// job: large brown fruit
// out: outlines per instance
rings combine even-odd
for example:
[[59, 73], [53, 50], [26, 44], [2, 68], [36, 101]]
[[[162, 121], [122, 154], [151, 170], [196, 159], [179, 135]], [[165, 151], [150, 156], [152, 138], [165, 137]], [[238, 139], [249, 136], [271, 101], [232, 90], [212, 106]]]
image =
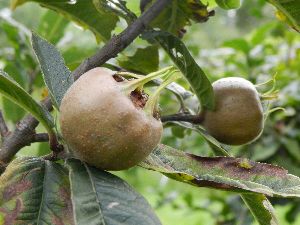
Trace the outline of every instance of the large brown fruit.
[[256, 139], [260, 134], [262, 132], [264, 123], [263, 118], [263, 110], [259, 96], [259, 95], [254, 85], [250, 82], [242, 78], [234, 77], [229, 77], [218, 80], [212, 84], [215, 96], [215, 111], [205, 111], [203, 125], [210, 135], [211, 135], [221, 142], [230, 145], [240, 145], [248, 143]]
[[163, 129], [160, 121], [152, 116], [145, 113], [142, 108], [135, 106], [129, 96], [123, 90], [124, 83], [129, 81], [117, 82], [113, 77], [114, 71], [103, 68], [95, 68], [82, 75], [69, 89], [63, 98], [60, 109], [60, 123], [63, 137], [74, 154], [82, 160], [98, 168], [109, 170], [120, 170], [129, 168], [136, 165], [147, 157], [160, 141]]

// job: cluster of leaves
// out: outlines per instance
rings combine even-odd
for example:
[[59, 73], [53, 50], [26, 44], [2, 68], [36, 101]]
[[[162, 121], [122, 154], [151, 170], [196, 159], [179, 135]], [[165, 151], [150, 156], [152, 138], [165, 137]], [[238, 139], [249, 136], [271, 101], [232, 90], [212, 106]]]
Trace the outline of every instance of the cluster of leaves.
[[[15, 160], [0, 178], [0, 219], [6, 224], [16, 221], [47, 221], [48, 223], [85, 224], [92, 219], [101, 224], [156, 224], [160, 223], [145, 201], [126, 184], [118, 178], [108, 173], [100, 171], [74, 160], [67, 160], [64, 164], [51, 162], [38, 158]], [[140, 166], [148, 169], [157, 171], [173, 179], [200, 187], [210, 187], [239, 193], [260, 224], [278, 224], [271, 205], [266, 196], [299, 197], [300, 179], [287, 173], [283, 168], [237, 158], [229, 157], [227, 149], [205, 133], [200, 127], [182, 123], [172, 125], [197, 132], [209, 143], [215, 155], [228, 157], [202, 157], [185, 153], [161, 144]], [[62, 50], [63, 58], [54, 45], [33, 34], [31, 39], [34, 51], [39, 62], [39, 66], [29, 45], [30, 32], [11, 18], [7, 17], [1, 24], [5, 29], [8, 38], [13, 44], [15, 52], [11, 54], [14, 60], [22, 65], [17, 67], [6, 60], [4, 69], [11, 77], [1, 71], [0, 87], [1, 93], [34, 115], [46, 128], [49, 133], [55, 132], [53, 118], [47, 111], [28, 94], [35, 88], [44, 88], [41, 79], [42, 75], [57, 110], [64, 93], [74, 81], [65, 63], [72, 69], [78, 65], [84, 56], [81, 51], [76, 55], [76, 47], [69, 45]], [[152, 44], [148, 48], [137, 49], [134, 55], [119, 61], [119, 65], [126, 69], [144, 73], [158, 69], [158, 46], [162, 47], [173, 62], [184, 74], [203, 107], [213, 109], [213, 97], [210, 83], [204, 72], [197, 64], [182, 41], [173, 34], [180, 35], [179, 31], [192, 20], [199, 22], [206, 21], [211, 14], [205, 5], [198, 1], [174, 1], [151, 26], [162, 28], [165, 32], [149, 31], [142, 36]], [[107, 42], [121, 16], [129, 25], [136, 16], [126, 5], [124, 1], [82, 1], [57, 3], [57, 1], [47, 1], [37, 0], [41, 5], [59, 12], [95, 34], [99, 41]], [[51, 30], [48, 41], [58, 46], [62, 41], [69, 21], [49, 11], [44, 16], [36, 33], [49, 35], [49, 26]], [[265, 28], [254, 34], [250, 41], [242, 39], [224, 43], [224, 45], [244, 54], [250, 69], [265, 64], [251, 58], [251, 51], [269, 30]], [[29, 212], [25, 203], [32, 197], [32, 193], [36, 193], [35, 207]], [[186, 99], [186, 89], [172, 88], [180, 99]], [[146, 54], [155, 59], [151, 62], [141, 62], [139, 55]], [[27, 1], [14, 0], [11, 4], [16, 7]], [[54, 211], [47, 211], [50, 203]], [[136, 204], [127, 205], [128, 201], [132, 201]], [[23, 83], [18, 78], [28, 79]], [[247, 72], [253, 80], [253, 73]], [[81, 204], [87, 201], [91, 204]], [[170, 11], [173, 16], [169, 19]], [[62, 195], [56, 196], [57, 191]]]

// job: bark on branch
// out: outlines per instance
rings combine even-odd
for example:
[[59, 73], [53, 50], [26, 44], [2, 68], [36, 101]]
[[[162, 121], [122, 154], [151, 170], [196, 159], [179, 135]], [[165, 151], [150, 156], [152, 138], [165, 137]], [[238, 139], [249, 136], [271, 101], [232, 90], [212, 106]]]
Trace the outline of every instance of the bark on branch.
[[5, 121], [1, 110], [0, 111], [0, 133], [2, 138], [3, 138], [8, 135], [9, 131]]
[[159, 15], [160, 13], [172, 0], [158, 0], [146, 11], [135, 21], [130, 25], [122, 32], [118, 35], [113, 37], [108, 43], [93, 56], [86, 59], [73, 73], [75, 79], [78, 79], [81, 75], [89, 70], [94, 68], [103, 64], [110, 59], [115, 57], [122, 51], [131, 43], [143, 32], [153, 19]]
[[[31, 115], [27, 115], [17, 124], [15, 130], [11, 133], [3, 138], [3, 140], [0, 152], [0, 160], [4, 163], [8, 163], [19, 150], [24, 147], [29, 145], [34, 142], [36, 142], [35, 139], [35, 129], [38, 125], [38, 121], [32, 116]], [[48, 97], [48, 99], [44, 100], [43, 103], [49, 111], [52, 110], [52, 106], [51, 101]]]
[[174, 121], [189, 122], [195, 124], [201, 124], [203, 121], [203, 115], [193, 115], [181, 113], [178, 114], [163, 116], [161, 119], [162, 122], [169, 122]]

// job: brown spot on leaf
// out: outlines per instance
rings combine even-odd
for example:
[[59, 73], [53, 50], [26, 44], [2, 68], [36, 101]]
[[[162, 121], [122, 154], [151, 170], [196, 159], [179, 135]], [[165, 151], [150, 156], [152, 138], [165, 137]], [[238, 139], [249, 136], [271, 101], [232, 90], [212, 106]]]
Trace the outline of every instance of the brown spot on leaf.
[[229, 185], [225, 184], [223, 184], [211, 181], [203, 180], [194, 179], [194, 180], [191, 181], [191, 182], [199, 187], [210, 187], [219, 189], [224, 190], [231, 190], [232, 192], [233, 188], [233, 187]]
[[2, 225], [11, 225], [16, 224], [15, 222], [17, 218], [19, 213], [21, 212], [22, 204], [21, 200], [20, 199], [16, 199], [16, 205], [14, 210], [9, 212], [9, 211], [3, 208], [0, 208], [0, 212], [1, 212], [5, 213], [4, 224]]
[[61, 219], [59, 217], [55, 216], [51, 219], [53, 225], [65, 225]]
[[64, 207], [63, 214], [67, 221], [71, 224], [75, 224], [73, 220], [73, 208], [71, 198], [70, 189], [64, 188], [66, 187], [61, 187], [59, 190], [59, 195], [61, 199], [64, 204]]
[[253, 175], [258, 176], [280, 177], [281, 178], [286, 177], [288, 171], [280, 167], [269, 164], [260, 163], [248, 160], [247, 159], [247, 163], [251, 166], [246, 167], [240, 165], [244, 165], [245, 159], [229, 157], [213, 157], [215, 158], [207, 157], [202, 157], [186, 153], [188, 156], [202, 164], [200, 165], [209, 169], [220, 169], [224, 168], [224, 172], [238, 179], [246, 179]]
[[18, 181], [17, 182], [10, 185], [5, 188], [3, 192], [3, 199], [7, 201], [18, 195], [23, 192], [31, 188], [32, 186], [32, 182], [26, 179], [22, 179]]

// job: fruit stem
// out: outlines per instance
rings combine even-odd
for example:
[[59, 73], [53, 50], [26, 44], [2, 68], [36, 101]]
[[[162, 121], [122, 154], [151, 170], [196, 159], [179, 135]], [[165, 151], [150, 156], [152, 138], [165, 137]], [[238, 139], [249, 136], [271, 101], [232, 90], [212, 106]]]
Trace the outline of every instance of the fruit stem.
[[[144, 85], [145, 84], [154, 79], [161, 77], [163, 77], [171, 73], [177, 69], [172, 66], [171, 67], [167, 67], [158, 71], [151, 73], [145, 76], [142, 76], [137, 79], [129, 81], [123, 84], [123, 91], [128, 95], [133, 91], [137, 89], [142, 89]], [[128, 75], [134, 75], [131, 73], [125, 73]], [[116, 73], [120, 75], [122, 74], [120, 73]]]
[[153, 115], [157, 110], [157, 104], [161, 91], [168, 85], [176, 80], [182, 76], [178, 70], [172, 70], [172, 71], [168, 73], [168, 75], [166, 79], [149, 97], [144, 108], [144, 112], [148, 115], [154, 116]]
[[49, 144], [50, 148], [53, 153], [59, 153], [59, 152], [63, 151], [63, 145], [59, 144], [56, 134], [53, 132], [52, 132], [48, 134], [49, 136]]

